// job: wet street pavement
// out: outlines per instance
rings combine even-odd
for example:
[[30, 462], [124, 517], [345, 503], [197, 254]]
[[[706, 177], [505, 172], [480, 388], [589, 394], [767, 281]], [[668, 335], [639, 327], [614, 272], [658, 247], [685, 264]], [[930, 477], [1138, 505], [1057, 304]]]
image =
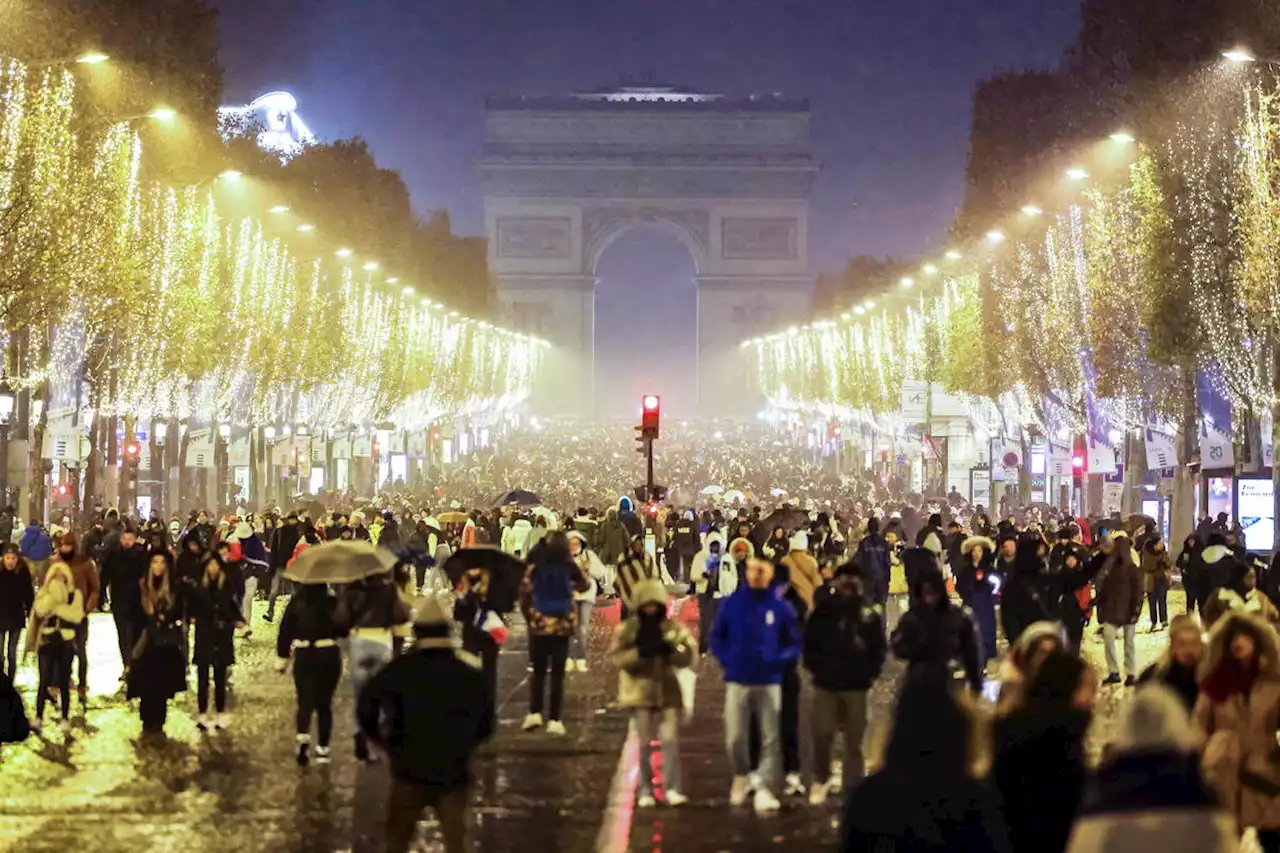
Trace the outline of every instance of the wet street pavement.
[[[141, 742], [137, 711], [117, 693], [120, 664], [110, 615], [91, 618], [90, 704], [68, 737], [47, 723], [46, 736], [3, 748], [0, 767], [0, 850], [121, 853], [139, 851], [378, 851], [387, 791], [384, 765], [362, 766], [352, 756], [351, 689], [344, 679], [337, 699], [333, 765], [298, 769], [293, 759], [292, 717], [294, 702], [292, 678], [275, 671], [274, 627], [262, 620], [260, 603], [253, 637], [241, 643], [232, 692], [233, 723], [229, 731], [202, 733], [195, 728], [195, 687], [172, 702], [165, 743]], [[521, 630], [516, 631], [500, 657], [500, 732], [476, 759], [474, 799], [477, 844], [479, 851], [741, 851], [834, 849], [837, 840], [838, 796], [826, 807], [811, 807], [803, 797], [785, 800], [782, 812], [765, 818], [727, 803], [731, 776], [723, 745], [722, 686], [717, 665], [709, 659], [700, 664], [695, 717], [680, 730], [688, 803], [680, 808], [634, 809], [638, 745], [628, 735], [628, 717], [610, 706], [616, 695], [616, 674], [603, 658], [618, 615], [616, 606], [596, 608], [593, 621], [591, 670], [567, 675], [566, 738], [518, 730], [527, 707], [526, 646]], [[901, 665], [892, 661], [873, 694], [868, 756], [883, 738]], [[1096, 753], [1129, 689], [1111, 686], [1103, 689], [1094, 739]], [[1146, 633], [1145, 615], [1138, 638], [1139, 662], [1144, 666], [1161, 652], [1167, 635]], [[420, 824], [419, 850], [441, 849], [432, 819]], [[28, 664], [17, 681], [30, 710], [33, 706], [35, 668]], [[1089, 630], [1086, 656], [1103, 670], [1101, 642]], [[1170, 602], [1170, 612], [1182, 611], [1181, 596]], [[695, 619], [692, 605], [680, 617]]]

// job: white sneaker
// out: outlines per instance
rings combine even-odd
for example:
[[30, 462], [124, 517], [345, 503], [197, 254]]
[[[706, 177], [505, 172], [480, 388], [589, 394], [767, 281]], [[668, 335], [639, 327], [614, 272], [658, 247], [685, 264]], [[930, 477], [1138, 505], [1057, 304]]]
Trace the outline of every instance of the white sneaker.
[[751, 785], [749, 777], [745, 776], [735, 776], [733, 780], [729, 797], [731, 806], [739, 806], [744, 804], [751, 790]]
[[640, 809], [645, 809], [652, 808], [657, 804], [653, 795], [640, 795], [636, 801], [636, 807]]
[[576, 666], [578, 672], [584, 673], [588, 672], [588, 666], [587, 661], [584, 657], [584, 659], [579, 659]]
[[331, 760], [329, 747], [316, 746], [315, 751], [315, 764], [329, 764]]
[[758, 771], [753, 771], [748, 775], [749, 791], [753, 793], [762, 788], [762, 784]]
[[219, 730], [226, 730], [230, 728], [231, 722], [231, 714], [223, 712], [218, 714], [214, 722], [214, 727]]
[[786, 775], [784, 793], [788, 796], [801, 796], [807, 792], [799, 773], [791, 773]]
[[824, 805], [827, 799], [828, 787], [826, 783], [814, 782], [809, 791], [809, 804], [817, 806]]
[[528, 731], [539, 728], [543, 725], [543, 719], [541, 714], [530, 713], [525, 718], [522, 724], [522, 729]]
[[566, 734], [566, 729], [562, 721], [556, 720], [552, 720], [547, 723], [546, 730], [548, 734], [559, 736], [562, 736]]
[[59, 730], [64, 736], [70, 734], [72, 730], [72, 725], [70, 719], [63, 719], [59, 724]]
[[770, 792], [766, 789], [762, 789], [756, 791], [754, 798], [754, 809], [757, 813], [772, 812], [779, 810], [781, 808], [781, 804], [777, 798]]
[[676, 790], [667, 790], [665, 794], [665, 801], [667, 806], [672, 807], [678, 807], [688, 802], [689, 797]]
[[202, 731], [207, 730], [210, 726], [211, 722], [209, 716], [206, 714], [200, 714], [197, 721], [197, 728]]

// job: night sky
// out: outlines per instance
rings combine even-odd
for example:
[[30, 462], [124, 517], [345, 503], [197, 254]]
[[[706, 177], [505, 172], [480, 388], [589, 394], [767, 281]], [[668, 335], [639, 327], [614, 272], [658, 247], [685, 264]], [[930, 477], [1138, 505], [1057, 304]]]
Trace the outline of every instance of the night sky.
[[[482, 232], [482, 202], [471, 164], [480, 147], [484, 96], [491, 94], [556, 94], [614, 84], [625, 74], [734, 95], [771, 91], [811, 100], [815, 152], [824, 165], [813, 199], [810, 254], [815, 275], [854, 254], [912, 257], [939, 251], [962, 194], [972, 86], [993, 72], [1055, 65], [1077, 31], [1078, 0], [429, 0], [214, 0], [222, 12], [222, 49], [227, 101], [242, 103], [271, 88], [295, 92], [300, 113], [323, 140], [359, 135], [368, 140], [381, 164], [401, 170], [418, 212], [447, 207], [462, 233]], [[659, 257], [649, 271], [642, 266], [654, 253], [640, 238], [605, 256], [601, 274], [628, 283], [678, 270], [681, 262]], [[678, 315], [692, 317], [692, 286], [686, 278], [669, 284]], [[614, 330], [602, 303], [597, 335], [636, 334], [624, 321]]]

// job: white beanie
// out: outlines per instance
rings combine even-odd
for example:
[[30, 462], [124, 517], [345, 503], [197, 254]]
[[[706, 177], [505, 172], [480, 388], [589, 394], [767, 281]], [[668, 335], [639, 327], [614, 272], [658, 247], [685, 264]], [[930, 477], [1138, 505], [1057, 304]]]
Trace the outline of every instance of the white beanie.
[[791, 536], [789, 544], [792, 551], [807, 551], [809, 546], [809, 541], [807, 532], [803, 530], [798, 530]]
[[1196, 747], [1196, 736], [1185, 707], [1172, 690], [1160, 683], [1152, 683], [1139, 689], [1118, 722], [1114, 740], [1117, 750], [1125, 752], [1174, 749], [1190, 754]]

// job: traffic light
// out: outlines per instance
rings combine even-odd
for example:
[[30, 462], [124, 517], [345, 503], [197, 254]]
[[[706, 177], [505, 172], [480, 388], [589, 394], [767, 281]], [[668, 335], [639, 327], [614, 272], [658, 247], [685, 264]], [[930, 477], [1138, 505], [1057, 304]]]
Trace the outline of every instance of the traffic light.
[[636, 452], [643, 455], [648, 452], [649, 440], [646, 436], [643, 425], [634, 427], [636, 433], [635, 437], [636, 441]]
[[135, 469], [140, 465], [142, 448], [140, 442], [133, 440], [129, 440], [124, 443], [123, 450], [123, 457], [124, 465], [128, 468]]
[[652, 394], [647, 394], [642, 397], [642, 420], [641, 427], [644, 437], [651, 439], [659, 439], [660, 431], [660, 396]]
[[66, 503], [70, 500], [71, 494], [71, 490], [70, 485], [66, 482], [59, 482], [54, 486], [53, 493], [53, 499], [55, 503], [62, 504]]
[[1077, 437], [1073, 444], [1073, 454], [1071, 459], [1073, 480], [1076, 487], [1082, 486], [1084, 480], [1087, 455], [1086, 457], [1087, 450], [1083, 438]]

